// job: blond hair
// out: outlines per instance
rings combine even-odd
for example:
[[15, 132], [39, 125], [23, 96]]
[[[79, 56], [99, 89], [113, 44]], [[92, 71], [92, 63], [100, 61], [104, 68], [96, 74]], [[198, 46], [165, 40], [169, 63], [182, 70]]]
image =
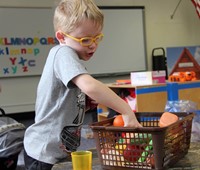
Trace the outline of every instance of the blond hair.
[[81, 24], [85, 21], [84, 20], [88, 19], [94, 22], [94, 24], [97, 24], [97, 26], [103, 27], [103, 22], [104, 18], [103, 14], [100, 10], [92, 0], [61, 0], [55, 10], [53, 24], [54, 22], [54, 28], [55, 32], [60, 30], [66, 32], [66, 33], [70, 33], [71, 32]]

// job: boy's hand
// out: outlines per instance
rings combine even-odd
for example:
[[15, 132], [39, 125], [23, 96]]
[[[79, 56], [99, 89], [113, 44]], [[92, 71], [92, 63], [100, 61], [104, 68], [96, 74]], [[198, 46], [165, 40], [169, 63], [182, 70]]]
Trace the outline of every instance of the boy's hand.
[[135, 113], [131, 112], [133, 113], [128, 114], [124, 114], [122, 115], [124, 122], [124, 127], [133, 127], [137, 128], [138, 127], [142, 127], [142, 125], [138, 122], [136, 118]]
[[71, 156], [71, 151], [67, 150], [65, 146], [62, 144], [60, 146], [60, 150], [61, 148], [63, 152], [64, 152], [69, 156]]

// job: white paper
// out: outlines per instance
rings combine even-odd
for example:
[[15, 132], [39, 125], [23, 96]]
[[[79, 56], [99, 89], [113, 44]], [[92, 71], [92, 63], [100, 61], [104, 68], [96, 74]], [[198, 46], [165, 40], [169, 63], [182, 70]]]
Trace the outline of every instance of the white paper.
[[152, 72], [150, 71], [146, 71], [148, 72], [132, 72], [131, 75], [131, 84], [134, 86], [145, 85], [149, 85], [153, 84], [152, 76]]

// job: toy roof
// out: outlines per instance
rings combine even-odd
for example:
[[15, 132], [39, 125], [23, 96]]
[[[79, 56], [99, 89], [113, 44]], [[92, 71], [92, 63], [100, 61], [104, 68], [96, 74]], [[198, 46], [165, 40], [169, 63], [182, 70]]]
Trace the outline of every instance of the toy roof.
[[174, 66], [170, 74], [168, 75], [172, 75], [175, 72], [179, 72], [194, 71], [196, 73], [197, 79], [200, 79], [200, 66], [199, 64], [195, 59], [187, 48], [184, 48], [182, 52]]

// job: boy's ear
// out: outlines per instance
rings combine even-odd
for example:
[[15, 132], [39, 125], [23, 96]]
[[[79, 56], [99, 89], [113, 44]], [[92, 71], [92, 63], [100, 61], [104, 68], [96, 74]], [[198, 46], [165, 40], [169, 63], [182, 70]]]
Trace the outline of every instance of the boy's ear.
[[60, 41], [62, 42], [64, 39], [64, 35], [59, 31], [57, 31], [56, 34], [56, 38]]

